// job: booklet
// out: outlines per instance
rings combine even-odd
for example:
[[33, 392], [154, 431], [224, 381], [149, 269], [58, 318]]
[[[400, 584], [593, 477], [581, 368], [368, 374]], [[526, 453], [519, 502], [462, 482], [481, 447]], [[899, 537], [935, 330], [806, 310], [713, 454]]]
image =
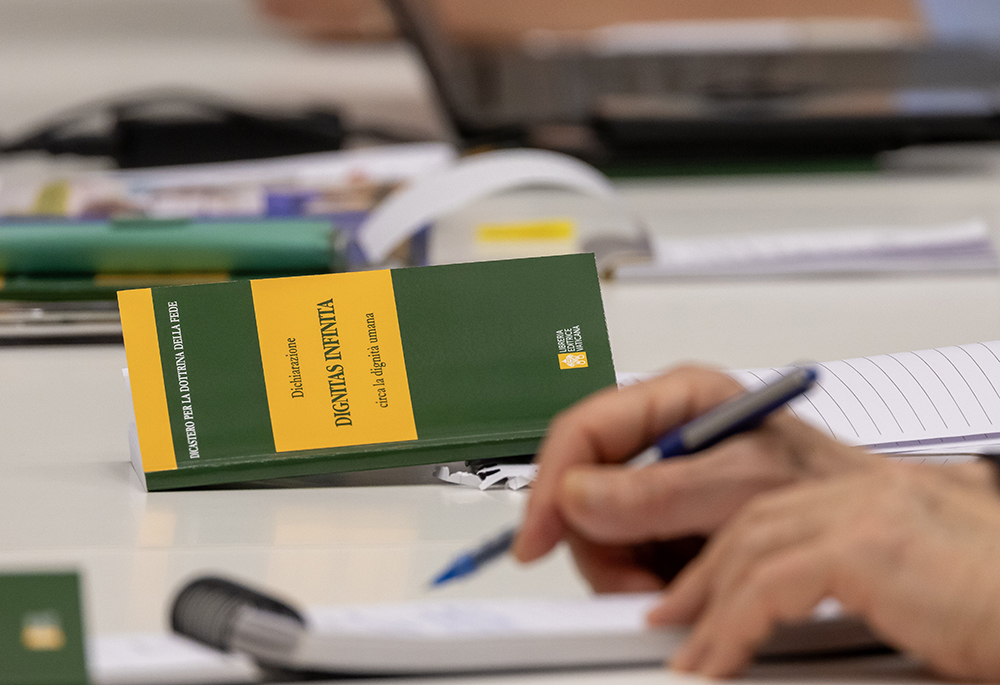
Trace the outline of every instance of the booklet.
[[132, 446], [133, 464], [149, 490], [157, 490], [279, 477], [531, 455], [556, 412], [616, 381], [593, 255], [565, 256], [121, 291], [119, 299], [135, 418]]

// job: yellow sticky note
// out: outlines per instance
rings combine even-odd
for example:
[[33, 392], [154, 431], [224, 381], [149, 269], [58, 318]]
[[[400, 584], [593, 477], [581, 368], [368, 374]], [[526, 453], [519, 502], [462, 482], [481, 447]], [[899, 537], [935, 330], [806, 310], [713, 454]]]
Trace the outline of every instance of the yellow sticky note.
[[575, 222], [569, 219], [544, 219], [532, 221], [508, 223], [483, 224], [478, 227], [477, 234], [477, 241], [483, 243], [550, 241], [561, 241], [574, 239], [576, 235], [576, 229]]
[[61, 216], [67, 216], [71, 191], [71, 185], [65, 181], [56, 181], [44, 185], [39, 191], [32, 208], [32, 213], [38, 215]]

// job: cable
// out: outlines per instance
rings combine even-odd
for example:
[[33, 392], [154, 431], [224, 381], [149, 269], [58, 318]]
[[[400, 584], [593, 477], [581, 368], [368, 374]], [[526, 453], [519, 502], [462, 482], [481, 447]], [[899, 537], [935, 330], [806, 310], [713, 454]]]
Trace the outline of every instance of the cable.
[[191, 89], [158, 89], [114, 98], [102, 98], [77, 105], [55, 115], [17, 139], [0, 143], [0, 153], [43, 151], [53, 155], [68, 154], [112, 157], [121, 168], [262, 158], [339, 149], [348, 136], [361, 136], [388, 142], [416, 142], [427, 138], [377, 127], [363, 127], [347, 131], [338, 112], [316, 109], [280, 115], [251, 112], [214, 95]]

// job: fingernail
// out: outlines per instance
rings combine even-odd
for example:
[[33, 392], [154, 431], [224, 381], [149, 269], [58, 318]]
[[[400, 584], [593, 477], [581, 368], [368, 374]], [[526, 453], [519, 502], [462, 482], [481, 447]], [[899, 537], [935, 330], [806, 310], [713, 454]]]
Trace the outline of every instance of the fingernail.
[[673, 604], [670, 597], [667, 596], [648, 612], [646, 617], [647, 623], [651, 626], [656, 626], [669, 625], [671, 622], [671, 617], [673, 613]]
[[510, 550], [510, 554], [519, 562], [523, 562], [523, 551], [522, 534], [518, 534], [515, 538]]
[[607, 487], [604, 479], [598, 475], [579, 471], [570, 471], [565, 477], [563, 485], [565, 493], [572, 503], [586, 511], [593, 511], [600, 508], [602, 503], [606, 498]]

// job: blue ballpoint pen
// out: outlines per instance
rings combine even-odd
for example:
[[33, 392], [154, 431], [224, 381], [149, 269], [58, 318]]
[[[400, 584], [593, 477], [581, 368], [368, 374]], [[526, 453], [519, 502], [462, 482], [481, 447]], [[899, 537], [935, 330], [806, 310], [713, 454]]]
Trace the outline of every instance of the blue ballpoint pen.
[[[753, 429], [769, 415], [809, 389], [817, 379], [816, 369], [809, 367], [798, 367], [779, 380], [753, 392], [744, 393], [720, 405], [660, 438], [653, 446], [659, 453], [658, 459], [692, 454], [708, 448], [733, 435]], [[508, 551], [517, 535], [518, 528], [510, 528], [471, 551], [461, 555], [431, 582], [433, 588], [453, 580], [470, 574]]]

